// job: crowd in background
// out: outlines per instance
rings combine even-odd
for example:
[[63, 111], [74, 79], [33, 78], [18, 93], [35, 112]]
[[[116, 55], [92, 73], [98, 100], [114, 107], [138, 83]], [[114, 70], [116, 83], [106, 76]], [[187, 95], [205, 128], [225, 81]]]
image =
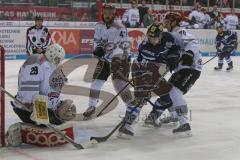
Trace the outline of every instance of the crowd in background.
[[[194, 6], [192, 11], [188, 12], [182, 13], [186, 20], [181, 23], [187, 28], [202, 29], [210, 29], [215, 28], [216, 21], [225, 24], [226, 28], [240, 29], [239, 20], [233, 8], [227, 15], [220, 13], [221, 7], [227, 7], [231, 8], [234, 3], [235, 8], [240, 8], [240, 1], [224, 0], [196, 0], [195, 6], [194, 4], [195, 0], [103, 0], [101, 2], [114, 3], [121, 6], [125, 3], [131, 4], [131, 8], [116, 8], [122, 12], [118, 17], [120, 21], [128, 27], [146, 27], [155, 21], [160, 21], [157, 12], [161, 11], [161, 9], [156, 9], [154, 5], [149, 4], [155, 4], [166, 5], [165, 13], [160, 13], [164, 15], [166, 12], [174, 11], [174, 6], [178, 5], [185, 6]], [[5, 6], [19, 7], [26, 6], [23, 8], [42, 9], [42, 8], [46, 9], [40, 12], [47, 12], [49, 7], [49, 12], [51, 12], [50, 9], [60, 10], [60, 14], [54, 17], [47, 17], [43, 16], [46, 20], [55, 21], [88, 21], [93, 22], [98, 21], [99, 8], [98, 4], [99, 0], [33, 0], [0, 0], [1, 7], [3, 10]], [[19, 17], [11, 17], [12, 11], [0, 11], [0, 20], [32, 20], [35, 15], [30, 11], [26, 15], [22, 15]]]
[[[235, 9], [231, 7], [231, 12], [228, 14], [224, 16], [221, 13], [218, 8], [217, 5], [213, 5], [210, 10], [209, 12], [200, 4], [202, 3], [197, 2], [195, 6], [189, 14], [187, 15], [182, 14], [184, 20], [182, 21], [181, 25], [187, 28], [196, 29], [213, 29], [217, 23], [221, 23], [226, 26], [224, 27], [227, 29], [240, 29], [240, 25], [238, 16], [235, 13]], [[150, 8], [146, 6], [146, 0], [142, 0], [140, 5], [138, 5], [136, 0], [132, 0], [131, 3], [131, 8], [126, 10], [123, 15], [122, 17], [122, 21], [126, 26], [131, 28], [142, 27], [146, 27], [148, 26], [155, 21], [154, 14]], [[170, 7], [170, 9], [168, 12], [172, 11]]]

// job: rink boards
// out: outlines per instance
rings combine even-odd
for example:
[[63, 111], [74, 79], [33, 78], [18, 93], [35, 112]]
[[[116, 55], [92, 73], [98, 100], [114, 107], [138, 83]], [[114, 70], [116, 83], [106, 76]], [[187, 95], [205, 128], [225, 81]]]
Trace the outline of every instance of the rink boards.
[[[58, 27], [49, 27], [49, 31], [50, 31], [53, 42], [57, 42], [65, 48], [66, 52], [66, 58], [69, 58], [78, 56], [87, 57], [91, 57], [92, 50], [93, 46], [93, 42], [94, 28], [80, 28]], [[26, 56], [25, 52], [26, 52], [25, 48], [26, 42], [26, 33], [27, 27], [1, 27], [0, 32], [0, 44], [3, 45], [6, 51], [6, 59], [24, 59]], [[189, 32], [195, 35], [199, 41], [200, 45], [201, 52], [203, 56], [209, 56], [214, 55], [216, 51], [215, 46], [215, 39], [217, 32], [214, 30], [200, 29], [195, 30], [189, 30]], [[138, 46], [144, 38], [146, 32], [146, 28], [129, 28], [128, 31], [129, 38], [131, 42], [131, 51], [136, 54]], [[238, 50], [232, 55], [240, 55], [240, 45], [238, 45]], [[240, 35], [240, 31], [237, 30], [238, 35]]]

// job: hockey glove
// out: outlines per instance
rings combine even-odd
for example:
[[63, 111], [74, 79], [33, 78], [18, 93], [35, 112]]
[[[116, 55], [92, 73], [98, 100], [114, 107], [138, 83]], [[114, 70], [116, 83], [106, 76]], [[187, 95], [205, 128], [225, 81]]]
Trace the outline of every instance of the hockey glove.
[[105, 52], [103, 48], [101, 47], [96, 47], [94, 51], [93, 52], [93, 53], [95, 56], [100, 58], [104, 56]]
[[170, 54], [169, 56], [168, 54], [167, 61], [167, 65], [169, 69], [169, 70], [172, 74], [172, 71], [176, 68], [177, 68], [179, 61], [179, 55], [175, 54]]
[[190, 51], [186, 51], [186, 53], [184, 53], [180, 59], [180, 63], [183, 65], [188, 66], [192, 66], [194, 57], [194, 53], [193, 52], [189, 50]]

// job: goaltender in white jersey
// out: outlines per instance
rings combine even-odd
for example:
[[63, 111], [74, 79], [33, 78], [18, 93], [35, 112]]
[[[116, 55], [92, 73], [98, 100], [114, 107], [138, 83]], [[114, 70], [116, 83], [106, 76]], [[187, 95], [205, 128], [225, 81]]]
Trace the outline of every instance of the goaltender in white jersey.
[[[64, 84], [64, 77], [61, 66], [59, 67], [60, 62], [64, 59], [65, 53], [64, 49], [59, 45], [55, 43], [51, 45], [46, 49], [46, 53], [43, 55], [36, 54], [36, 55], [29, 56], [20, 69], [18, 77], [18, 91], [16, 97], [17, 101], [11, 101], [11, 105], [13, 106], [13, 110], [18, 116], [22, 121], [21, 123], [16, 123], [10, 126], [8, 130], [7, 135], [8, 144], [13, 146], [17, 146], [24, 143], [42, 146], [53, 146], [65, 144], [66, 142], [59, 139], [52, 141], [51, 137], [56, 136], [53, 132], [39, 124], [43, 124], [34, 118], [34, 107], [41, 102], [35, 100], [39, 97], [45, 97], [45, 100], [41, 104], [43, 108], [44, 105], [47, 110], [50, 124], [60, 125], [67, 121], [72, 120], [75, 116], [76, 112], [76, 108], [71, 99], [64, 100], [60, 100], [60, 96], [61, 90]], [[67, 135], [73, 138], [73, 131], [72, 127], [66, 127], [62, 128], [65, 130]], [[43, 137], [42, 141], [36, 137]], [[18, 104], [20, 100], [21, 104]]]

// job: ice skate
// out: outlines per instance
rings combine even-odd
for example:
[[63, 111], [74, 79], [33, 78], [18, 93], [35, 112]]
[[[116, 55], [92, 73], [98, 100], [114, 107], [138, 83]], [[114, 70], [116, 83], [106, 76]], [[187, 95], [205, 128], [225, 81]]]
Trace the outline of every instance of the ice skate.
[[192, 136], [191, 132], [191, 128], [189, 123], [187, 123], [182, 125], [181, 125], [177, 128], [172, 130], [173, 134], [177, 134], [182, 135]]
[[96, 108], [97, 107], [91, 106], [87, 108], [87, 109], [83, 114], [85, 120], [89, 119], [95, 112]]
[[119, 129], [119, 132], [117, 136], [118, 138], [125, 139], [130, 139], [133, 135], [134, 137], [134, 134], [132, 126], [128, 124], [126, 124], [122, 125]]
[[161, 127], [161, 123], [159, 119], [160, 115], [160, 113], [156, 111], [151, 111], [149, 115], [147, 117], [144, 122], [144, 126], [147, 127], [155, 127], [160, 128]]
[[213, 70], [217, 71], [221, 71], [222, 69], [222, 67], [218, 66], [213, 68], [215, 69]]
[[233, 70], [233, 66], [230, 66], [226, 68], [226, 71], [229, 72]]
[[176, 127], [178, 124], [178, 118], [171, 116], [168, 116], [161, 118], [160, 121], [163, 127]]

